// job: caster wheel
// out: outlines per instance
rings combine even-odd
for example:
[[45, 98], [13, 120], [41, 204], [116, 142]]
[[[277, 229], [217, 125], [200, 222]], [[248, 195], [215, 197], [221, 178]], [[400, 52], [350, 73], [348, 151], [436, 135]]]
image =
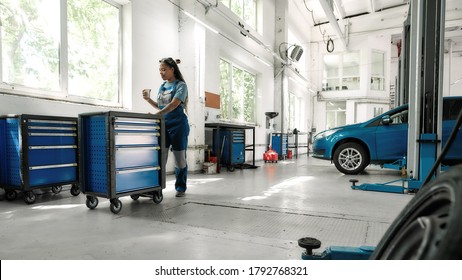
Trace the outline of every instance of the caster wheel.
[[86, 206], [90, 209], [95, 209], [97, 207], [98, 203], [99, 202], [97, 197], [89, 196], [87, 196], [86, 202]]
[[115, 198], [117, 199], [111, 199], [110, 202], [111, 202], [110, 209], [112, 213], [117, 214], [121, 211], [122, 207], [122, 203], [119, 199]]
[[17, 198], [17, 194], [16, 191], [12, 190], [6, 190], [5, 197], [6, 200], [9, 201], [13, 201]]
[[227, 169], [229, 172], [234, 172], [235, 171], [235, 167], [233, 166], [228, 166]]
[[80, 188], [78, 186], [74, 185], [72, 186], [70, 191], [71, 195], [76, 196], [78, 196], [80, 193]]
[[51, 189], [54, 194], [59, 194], [62, 190], [62, 186], [53, 186]]
[[32, 204], [34, 203], [36, 199], [36, 195], [31, 191], [29, 191], [24, 193], [24, 201], [28, 204]]
[[137, 200], [139, 199], [140, 195], [136, 194], [132, 194], [134, 195], [130, 195], [131, 199], [136, 201]]
[[161, 203], [163, 199], [163, 195], [161, 191], [157, 191], [159, 192], [155, 192], [153, 195], [153, 202], [157, 204]]

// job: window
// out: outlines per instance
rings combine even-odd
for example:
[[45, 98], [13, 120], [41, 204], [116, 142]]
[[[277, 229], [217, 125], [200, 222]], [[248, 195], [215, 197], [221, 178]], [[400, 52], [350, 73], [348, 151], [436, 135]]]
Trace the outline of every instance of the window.
[[359, 66], [360, 58], [358, 52], [350, 52], [352, 53], [334, 54], [327, 54], [323, 56], [324, 68], [322, 86], [322, 91], [354, 90], [359, 90], [360, 86], [360, 79]]
[[346, 102], [344, 101], [328, 101], [326, 105], [327, 121], [327, 129], [345, 125], [346, 123]]
[[119, 86], [120, 21], [120, 7], [101, 0], [89, 0], [85, 1], [73, 0], [2, 0], [0, 7], [0, 20], [2, 24], [0, 36], [0, 49], [1, 55], [0, 66], [0, 88], [4, 91], [10, 93], [21, 94], [94, 104], [120, 105]]
[[256, 30], [257, 22], [257, 0], [221, 0], [222, 3], [238, 16], [243, 19], [245, 23], [246, 23], [250, 26], [255, 30]]
[[462, 111], [462, 100], [458, 98], [456, 99], [447, 99], [443, 100], [443, 120], [456, 120], [458, 116], [460, 111]]
[[404, 124], [408, 123], [408, 111], [407, 109], [402, 111], [397, 112], [394, 114], [390, 116], [390, 120], [391, 120], [390, 124], [392, 125], [397, 124]]
[[220, 62], [220, 75], [221, 79], [220, 84], [220, 102], [221, 118], [227, 120], [254, 123], [255, 121], [255, 114], [254, 110], [255, 106], [256, 76], [240, 68], [225, 60], [221, 59]]
[[384, 91], [385, 89], [384, 66], [385, 68], [384, 61], [384, 53], [382, 52], [373, 51], [372, 54], [371, 76], [371, 90]]
[[383, 108], [381, 107], [374, 107], [373, 109], [374, 113], [373, 111], [373, 117], [375, 117], [379, 115], [383, 114]]

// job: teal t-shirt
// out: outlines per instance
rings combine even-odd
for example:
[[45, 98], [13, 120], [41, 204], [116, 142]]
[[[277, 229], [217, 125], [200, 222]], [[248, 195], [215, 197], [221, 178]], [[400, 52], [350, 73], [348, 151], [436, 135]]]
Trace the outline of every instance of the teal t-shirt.
[[166, 82], [160, 87], [157, 99], [158, 99], [158, 104], [160, 109], [164, 108], [167, 105], [175, 98], [181, 100], [181, 107], [184, 108], [186, 99], [187, 99], [188, 93], [187, 85], [184, 82], [180, 81], [174, 81], [172, 82]]

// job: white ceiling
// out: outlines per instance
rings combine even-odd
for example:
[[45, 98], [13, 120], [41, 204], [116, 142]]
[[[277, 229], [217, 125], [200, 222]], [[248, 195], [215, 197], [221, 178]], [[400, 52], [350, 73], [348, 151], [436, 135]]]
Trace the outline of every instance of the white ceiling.
[[[332, 11], [337, 21], [349, 21], [350, 34], [362, 32], [373, 32], [379, 30], [392, 30], [395, 34], [394, 38], [399, 39], [404, 20], [406, 19], [409, 7], [409, 0], [292, 0], [292, 7], [299, 10], [313, 26], [319, 26], [324, 27], [329, 25], [329, 18], [321, 4], [321, 1], [328, 2], [332, 1], [333, 5]], [[452, 40], [454, 49], [462, 51], [462, 0], [446, 0], [446, 29], [445, 40]], [[337, 37], [334, 31], [330, 31], [330, 36]], [[426, 0], [430, 2], [435, 0]]]

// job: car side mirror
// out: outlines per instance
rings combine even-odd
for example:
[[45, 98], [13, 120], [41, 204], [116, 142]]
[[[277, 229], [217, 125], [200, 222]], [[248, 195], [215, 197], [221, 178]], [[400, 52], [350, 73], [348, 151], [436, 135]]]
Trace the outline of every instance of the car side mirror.
[[382, 117], [382, 124], [385, 125], [389, 125], [391, 122], [390, 116], [388, 115], [386, 115]]

